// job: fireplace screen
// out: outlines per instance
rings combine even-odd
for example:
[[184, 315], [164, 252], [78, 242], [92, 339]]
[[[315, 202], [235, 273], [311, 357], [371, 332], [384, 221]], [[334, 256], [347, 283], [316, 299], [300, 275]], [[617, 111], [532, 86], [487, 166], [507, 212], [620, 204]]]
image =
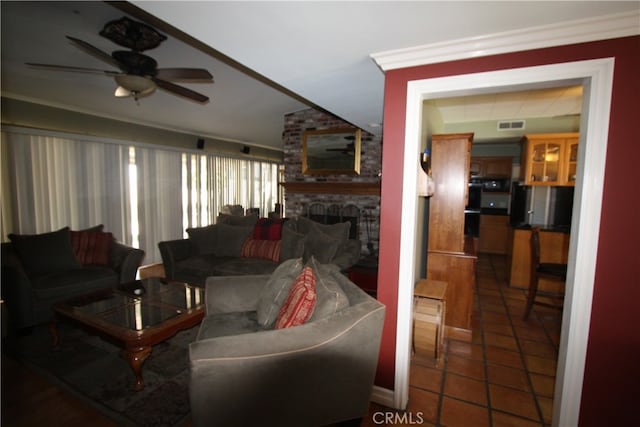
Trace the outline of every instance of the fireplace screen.
[[343, 206], [335, 204], [313, 203], [307, 205], [304, 216], [305, 216], [314, 221], [324, 224], [332, 224], [350, 221], [351, 225], [349, 237], [351, 239], [359, 239], [359, 233], [360, 211], [358, 207], [354, 205], [347, 205]]

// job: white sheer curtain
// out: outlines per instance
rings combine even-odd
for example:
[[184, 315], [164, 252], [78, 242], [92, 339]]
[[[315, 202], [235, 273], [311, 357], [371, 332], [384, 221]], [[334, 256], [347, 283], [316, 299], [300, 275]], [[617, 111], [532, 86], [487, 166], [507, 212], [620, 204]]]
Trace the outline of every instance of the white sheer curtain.
[[278, 164], [274, 163], [198, 154], [184, 154], [182, 159], [183, 195], [183, 228], [196, 227], [214, 223], [218, 213], [224, 205], [241, 205], [245, 208], [259, 208], [261, 216], [266, 217], [278, 201]]
[[2, 222], [8, 226], [3, 232], [3, 239], [9, 233], [42, 233], [69, 226], [73, 229], [80, 229], [102, 224], [120, 241], [131, 244], [128, 169], [128, 156], [126, 147], [120, 145], [68, 139], [59, 137], [2, 132], [3, 155], [2, 169], [9, 172], [9, 182], [3, 185], [3, 216], [9, 216], [10, 220]]
[[179, 239], [183, 237], [181, 205], [182, 201], [181, 192], [181, 152], [137, 147], [131, 151], [135, 151], [135, 167], [137, 179], [137, 205], [139, 226], [138, 231], [139, 248], [145, 251], [145, 263], [157, 262], [161, 261], [158, 245], [160, 241]]
[[266, 217], [274, 209], [278, 199], [278, 165], [274, 163], [230, 158], [215, 157], [210, 160], [215, 178], [214, 206], [218, 209], [227, 204], [239, 204], [246, 208], [260, 208], [260, 216]]
[[229, 158], [199, 153], [187, 153], [159, 148], [112, 142], [56, 134], [47, 135], [35, 130], [6, 131], [2, 130], [2, 211], [1, 220], [3, 241], [11, 232], [27, 234], [47, 232], [66, 226], [79, 230], [103, 223], [106, 231], [112, 232], [118, 241], [143, 249], [146, 253], [145, 263], [160, 262], [161, 258], [157, 248], [158, 242], [186, 237], [186, 228], [213, 224], [223, 204], [239, 204], [246, 208], [260, 208], [260, 216], [267, 216], [278, 201], [278, 163]]

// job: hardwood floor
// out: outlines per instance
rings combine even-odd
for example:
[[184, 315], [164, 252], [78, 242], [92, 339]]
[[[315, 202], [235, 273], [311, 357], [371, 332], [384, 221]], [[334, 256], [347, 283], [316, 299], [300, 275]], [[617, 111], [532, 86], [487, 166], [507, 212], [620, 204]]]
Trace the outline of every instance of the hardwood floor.
[[10, 358], [3, 355], [1, 368], [2, 376], [2, 397], [1, 420], [2, 426], [69, 426], [90, 425], [94, 427], [114, 427], [118, 425], [105, 417], [85, 403], [81, 401], [49, 382], [41, 375]]

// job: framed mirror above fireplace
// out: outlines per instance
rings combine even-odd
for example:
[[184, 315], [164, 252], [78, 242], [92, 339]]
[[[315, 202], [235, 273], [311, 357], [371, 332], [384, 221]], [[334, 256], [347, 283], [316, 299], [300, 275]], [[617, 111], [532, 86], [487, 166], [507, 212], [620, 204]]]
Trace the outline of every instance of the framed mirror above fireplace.
[[303, 132], [302, 157], [302, 174], [307, 175], [360, 175], [361, 141], [361, 130], [354, 128], [338, 128], [340, 129], [312, 130]]

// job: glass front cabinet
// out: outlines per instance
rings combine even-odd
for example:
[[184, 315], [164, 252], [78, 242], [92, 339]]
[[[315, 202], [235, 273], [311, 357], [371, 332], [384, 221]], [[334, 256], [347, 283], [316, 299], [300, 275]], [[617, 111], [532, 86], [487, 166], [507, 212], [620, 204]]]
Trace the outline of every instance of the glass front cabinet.
[[579, 133], [555, 133], [553, 134], [529, 134], [524, 137], [523, 155], [524, 179], [526, 185], [555, 186], [570, 186], [575, 185]]

